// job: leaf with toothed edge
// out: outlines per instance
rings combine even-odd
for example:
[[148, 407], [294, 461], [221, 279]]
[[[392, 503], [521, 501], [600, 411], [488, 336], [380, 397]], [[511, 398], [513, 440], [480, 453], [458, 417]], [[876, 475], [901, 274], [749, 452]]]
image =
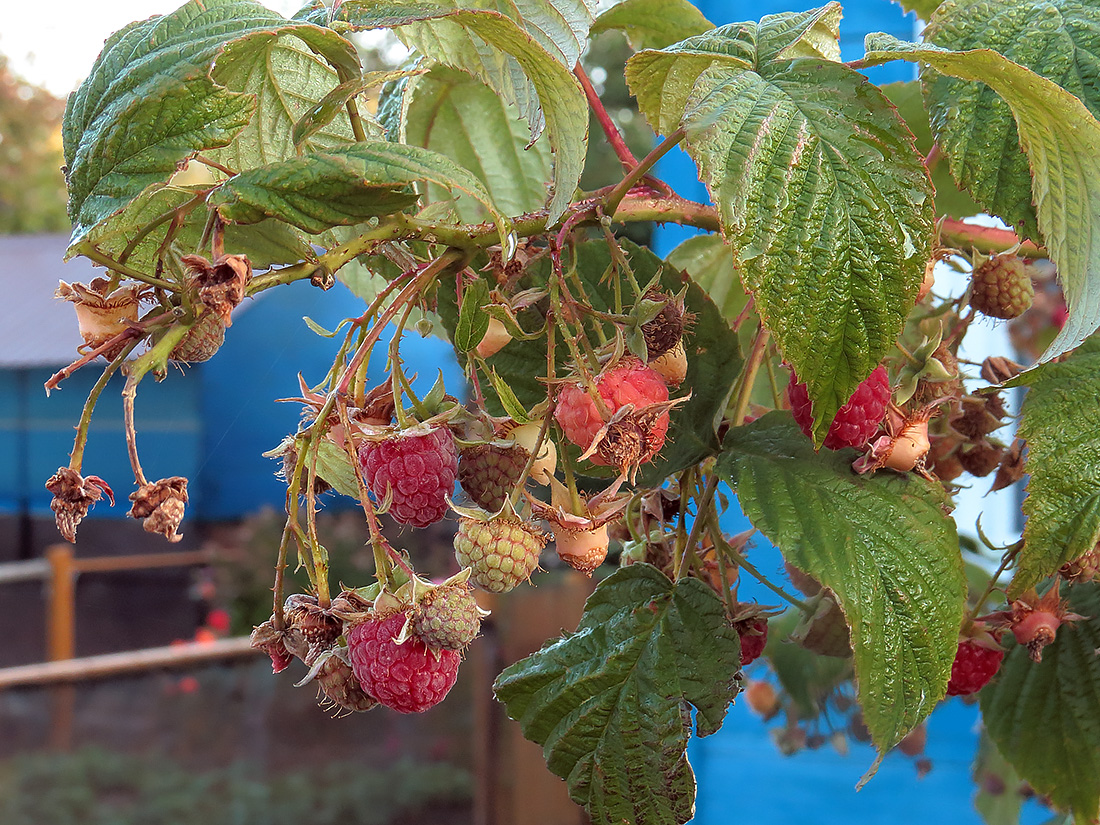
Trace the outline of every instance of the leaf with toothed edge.
[[407, 44], [433, 56], [438, 62], [473, 74], [518, 107], [530, 125], [532, 142], [541, 134], [544, 121], [554, 156], [553, 191], [549, 206], [549, 222], [554, 223], [569, 205], [583, 169], [588, 123], [588, 109], [582, 89], [570, 69], [592, 19], [587, 5], [576, 0], [532, 0], [517, 5], [528, 17], [516, 15], [516, 5], [507, 9], [512, 15], [490, 10], [458, 9], [445, 5], [423, 2], [368, 2], [348, 0], [339, 9], [338, 21], [355, 29], [392, 28]]
[[695, 46], [687, 56], [678, 54], [684, 43], [661, 52], [643, 52], [630, 59], [627, 76], [643, 111], [656, 129], [679, 126], [686, 131], [686, 145], [718, 209], [724, 233], [738, 253], [743, 284], [753, 294], [759, 315], [814, 401], [814, 442], [821, 444], [835, 414], [893, 346], [922, 281], [933, 234], [933, 189], [910, 133], [887, 98], [855, 70], [823, 58], [776, 59], [785, 54], [804, 52], [826, 37], [809, 38], [816, 24], [829, 23], [832, 6], [801, 15], [776, 16], [767, 29], [746, 23], [723, 27], [688, 41]]
[[732, 486], [747, 517], [793, 564], [835, 592], [850, 627], [859, 699], [873, 742], [882, 754], [918, 725], [945, 695], [965, 606], [966, 583], [954, 522], [945, 514], [946, 498], [941, 485], [884, 470], [872, 476], [856, 475], [850, 465], [856, 454], [850, 450], [815, 453], [788, 413], [774, 412], [727, 434], [717, 466], [718, 474]]
[[1008, 594], [1013, 599], [1055, 572], [1064, 564], [1083, 556], [1100, 542], [1100, 336], [1094, 335], [1063, 362], [1048, 364], [1036, 372], [1022, 406], [1018, 434], [1027, 444], [1026, 470], [1029, 474], [1023, 508], [1025, 517], [1024, 544], [1017, 557], [1016, 570]]
[[867, 35], [865, 64], [875, 65], [897, 59], [929, 64], [942, 74], [985, 83], [1002, 97], [1011, 110], [1031, 167], [1039, 227], [1059, 275], [1070, 313], [1067, 322], [1039, 360], [1044, 363], [1076, 347], [1100, 327], [1100, 231], [1100, 151], [1100, 123], [1079, 99], [1051, 81], [989, 49], [956, 52], [932, 46], [906, 43], [884, 33]]
[[687, 705], [695, 706], [696, 731], [702, 737], [717, 731], [737, 690], [740, 644], [720, 599], [708, 585], [689, 577], [673, 582], [651, 565], [637, 564], [618, 570], [600, 584], [588, 600], [578, 629], [504, 670], [493, 687], [510, 716], [519, 722], [525, 737], [542, 746], [550, 770], [567, 781], [571, 798], [586, 807], [596, 824], [631, 822], [637, 825], [682, 825], [694, 814], [695, 780], [685, 754], [692, 722]]
[[622, 30], [634, 51], [648, 49], [662, 49], [677, 42], [713, 29], [714, 25], [688, 0], [624, 0], [600, 14], [590, 29], [593, 35], [606, 31]]
[[1092, 825], [1100, 814], [1100, 654], [1100, 582], [1068, 587], [1069, 610], [1088, 618], [1059, 628], [1054, 642], [1043, 650], [1041, 663], [1032, 662], [1025, 646], [1018, 645], [1008, 633], [1009, 650], [997, 676], [979, 695], [984, 725], [1003, 756], [1038, 793], [1049, 796], [1058, 808], [1072, 808], [1076, 825]]

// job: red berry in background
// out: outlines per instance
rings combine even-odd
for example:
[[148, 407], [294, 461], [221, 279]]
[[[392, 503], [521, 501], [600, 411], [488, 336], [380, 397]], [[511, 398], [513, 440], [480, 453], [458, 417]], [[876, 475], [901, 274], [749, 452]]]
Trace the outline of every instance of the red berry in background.
[[[668, 387], [659, 373], [636, 359], [628, 358], [603, 371], [596, 379], [596, 389], [610, 416], [629, 403], [638, 412], [651, 405], [667, 402], [669, 398]], [[602, 416], [594, 400], [584, 385], [578, 382], [564, 384], [559, 394], [555, 411], [555, 418], [570, 441], [586, 451], [598, 433], [607, 422]], [[666, 409], [653, 416], [638, 415], [634, 432], [624, 433], [624, 439], [638, 440], [629, 458], [639, 463], [650, 460], [663, 446], [669, 423], [669, 413]], [[593, 464], [612, 465], [620, 462], [613, 460], [618, 446], [609, 432], [607, 441], [608, 451], [601, 449], [590, 458]]]
[[347, 632], [348, 653], [354, 675], [365, 692], [382, 704], [403, 713], [423, 712], [442, 701], [455, 683], [460, 660], [458, 652], [451, 650], [432, 651], [418, 638], [411, 634], [399, 645], [395, 640], [406, 625], [407, 615], [399, 612], [384, 618], [367, 620], [356, 625]]
[[753, 618], [735, 623], [740, 639], [741, 648], [740, 657], [740, 663], [743, 668], [754, 661], [762, 654], [767, 642], [768, 624], [767, 619], [762, 617]]
[[[825, 448], [837, 450], [847, 447], [861, 447], [874, 436], [884, 416], [891, 394], [887, 369], [880, 365], [858, 386], [844, 406], [837, 412], [824, 441]], [[809, 437], [812, 431], [812, 407], [806, 384], [799, 382], [792, 371], [788, 388], [788, 396], [794, 418], [803, 432]]]
[[960, 642], [952, 667], [951, 675], [947, 688], [947, 696], [969, 695], [978, 691], [990, 681], [998, 670], [1004, 657], [1003, 649], [982, 644], [972, 639], [965, 639]]
[[447, 496], [452, 494], [457, 474], [458, 460], [454, 438], [448, 429], [441, 427], [422, 434], [399, 435], [380, 441], [363, 443], [359, 451], [359, 457], [367, 487], [380, 501], [386, 498], [388, 490], [392, 488], [392, 502], [389, 512], [399, 522], [420, 528], [441, 520], [447, 511]]

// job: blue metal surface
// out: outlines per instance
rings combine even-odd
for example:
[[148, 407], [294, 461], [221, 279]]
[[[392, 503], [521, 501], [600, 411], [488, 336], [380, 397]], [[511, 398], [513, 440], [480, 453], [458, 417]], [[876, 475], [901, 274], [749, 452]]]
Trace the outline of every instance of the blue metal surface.
[[[302, 281], [268, 292], [236, 320], [217, 356], [201, 368], [202, 415], [205, 426], [201, 465], [193, 482], [196, 497], [195, 512], [205, 519], [231, 519], [268, 507], [281, 508], [285, 499], [285, 484], [274, 476], [280, 464], [261, 455], [297, 429], [301, 408], [299, 404], [276, 403], [274, 399], [299, 395], [298, 371], [311, 386], [325, 379], [344, 333], [331, 340], [311, 333], [302, 318], [307, 316], [326, 329], [333, 330], [344, 318], [361, 314], [364, 303], [339, 283], [326, 293]], [[426, 393], [442, 369], [447, 387], [458, 395], [465, 382], [450, 345], [436, 338], [422, 338], [416, 333], [405, 335], [401, 347], [407, 370], [420, 372], [413, 386], [419, 395]], [[386, 347], [378, 346], [369, 365], [368, 382], [385, 381]], [[352, 506], [354, 502], [329, 496], [326, 507]]]
[[[75, 426], [81, 414], [84, 400], [100, 373], [94, 367], [77, 372], [47, 399], [42, 386], [52, 373], [52, 369], [20, 369], [0, 371], [0, 513], [15, 513], [25, 510], [35, 516], [51, 516], [50, 496], [43, 485], [59, 466], [67, 464], [73, 442]], [[149, 480], [174, 475], [194, 476], [200, 449], [199, 385], [194, 374], [174, 375], [160, 385], [151, 380], [143, 382], [137, 398], [135, 418], [143, 468]], [[122, 518], [128, 510], [133, 481], [122, 425], [121, 391], [124, 381], [117, 375], [103, 391], [90, 427], [83, 468], [85, 474], [102, 476], [114, 489], [120, 502], [112, 509], [103, 501], [92, 510], [94, 517]]]

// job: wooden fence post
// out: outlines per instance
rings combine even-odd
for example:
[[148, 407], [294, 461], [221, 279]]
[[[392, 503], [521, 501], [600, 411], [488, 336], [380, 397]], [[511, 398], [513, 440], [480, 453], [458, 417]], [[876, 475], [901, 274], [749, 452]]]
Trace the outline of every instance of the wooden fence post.
[[[46, 549], [51, 574], [48, 584], [47, 619], [47, 656], [50, 661], [59, 661], [75, 657], [75, 579], [73, 546], [69, 544], [55, 544]], [[51, 689], [50, 745], [52, 749], [66, 751], [72, 748], [76, 692], [74, 684], [58, 685]]]

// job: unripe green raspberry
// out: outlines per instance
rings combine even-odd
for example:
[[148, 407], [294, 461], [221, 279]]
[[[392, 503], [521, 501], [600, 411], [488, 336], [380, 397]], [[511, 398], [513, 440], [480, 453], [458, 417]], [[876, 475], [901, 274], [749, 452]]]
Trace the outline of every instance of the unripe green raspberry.
[[479, 633], [482, 613], [466, 583], [441, 586], [432, 590], [422, 598], [413, 614], [412, 632], [431, 648], [457, 650], [464, 649]]
[[1002, 319], [1010, 319], [1018, 317], [1031, 306], [1034, 293], [1033, 286], [1024, 261], [1013, 254], [995, 255], [974, 268], [971, 277], [971, 290], [970, 305], [987, 316]]
[[548, 540], [542, 532], [514, 518], [498, 517], [484, 521], [468, 517], [462, 517], [454, 541], [456, 558], [461, 566], [471, 568], [471, 579], [479, 586], [491, 592], [506, 592], [528, 579], [538, 565], [539, 555]]

